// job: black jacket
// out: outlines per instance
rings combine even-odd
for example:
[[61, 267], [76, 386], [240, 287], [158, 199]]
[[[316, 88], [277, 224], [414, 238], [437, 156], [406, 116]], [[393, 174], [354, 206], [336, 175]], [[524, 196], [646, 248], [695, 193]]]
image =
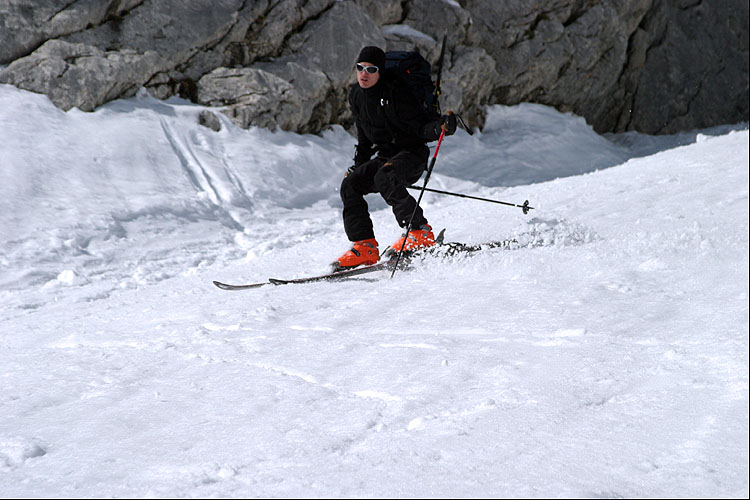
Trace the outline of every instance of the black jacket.
[[356, 83], [350, 87], [349, 102], [356, 124], [358, 140], [354, 163], [358, 165], [370, 159], [376, 150], [380, 156], [390, 157], [403, 150], [424, 149], [425, 143], [437, 140], [440, 134], [440, 120], [425, 113], [407, 86], [388, 70], [384, 70], [377, 84], [369, 89], [363, 89]]

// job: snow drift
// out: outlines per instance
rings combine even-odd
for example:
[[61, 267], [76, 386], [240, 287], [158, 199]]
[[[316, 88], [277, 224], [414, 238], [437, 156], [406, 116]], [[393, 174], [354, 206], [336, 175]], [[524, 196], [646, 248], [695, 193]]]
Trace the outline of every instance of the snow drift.
[[[228, 293], [211, 286], [211, 279], [239, 282], [320, 272], [347, 245], [340, 222], [337, 187], [353, 153], [354, 139], [337, 126], [318, 137], [236, 127], [224, 119], [218, 134], [196, 124], [201, 108], [178, 100], [158, 101], [144, 95], [110, 104], [93, 113], [61, 112], [44, 97], [0, 85], [0, 467], [0, 496], [310, 497], [353, 496], [476, 497], [748, 497], [748, 139], [747, 124], [667, 137], [596, 135], [581, 118], [535, 105], [491, 108], [486, 130], [471, 137], [461, 131], [444, 142], [430, 186], [519, 203], [528, 198], [535, 210], [524, 216], [520, 210], [430, 194], [423, 199], [426, 217], [451, 240], [475, 243], [501, 238], [516, 238], [515, 250], [492, 249], [470, 257], [424, 260], [411, 272], [369, 279]], [[385, 246], [399, 235], [389, 209], [374, 196], [369, 198], [378, 239]]]

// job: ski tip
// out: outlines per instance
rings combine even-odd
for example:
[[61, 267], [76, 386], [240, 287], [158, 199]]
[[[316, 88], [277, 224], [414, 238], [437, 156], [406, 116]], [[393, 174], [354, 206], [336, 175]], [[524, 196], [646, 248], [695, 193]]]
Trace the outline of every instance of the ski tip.
[[229, 284], [214, 280], [212, 283], [220, 289], [225, 290], [232, 291], [249, 289], [262, 287], [268, 284], [268, 282], [255, 283], [249, 284]]

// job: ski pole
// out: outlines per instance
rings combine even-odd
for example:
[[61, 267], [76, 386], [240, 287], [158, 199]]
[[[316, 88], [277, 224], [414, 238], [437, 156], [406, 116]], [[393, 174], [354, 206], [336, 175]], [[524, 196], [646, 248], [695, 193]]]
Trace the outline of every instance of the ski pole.
[[435, 112], [439, 115], [442, 114], [439, 103], [439, 98], [441, 94], [442, 72], [444, 60], [447, 38], [447, 31], [443, 38], [441, 49], [437, 64], [438, 66], [437, 78], [435, 83], [435, 87], [433, 95], [433, 104]]
[[528, 214], [529, 210], [534, 209], [534, 207], [529, 206], [529, 201], [527, 200], [521, 205], [502, 201], [478, 197], [464, 194], [445, 191], [429, 188], [421, 188], [417, 186], [407, 186], [408, 189], [416, 190], [423, 189], [426, 191], [447, 195], [477, 200], [521, 208], [524, 214]]
[[409, 232], [411, 231], [413, 220], [424, 193], [432, 171], [443, 140], [445, 136], [446, 128], [444, 124], [434, 153], [426, 173], [424, 183], [418, 199], [415, 206], [408, 223], [405, 236], [398, 254], [392, 271], [391, 278], [393, 277], [400, 261], [407, 241]]

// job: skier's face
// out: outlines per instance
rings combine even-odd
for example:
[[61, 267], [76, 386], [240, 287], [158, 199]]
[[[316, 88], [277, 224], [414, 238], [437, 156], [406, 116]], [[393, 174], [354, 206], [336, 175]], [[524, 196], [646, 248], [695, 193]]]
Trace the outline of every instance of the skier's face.
[[[367, 89], [376, 85], [379, 80], [380, 76], [379, 68], [371, 63], [367, 62], [361, 62], [356, 65], [357, 73], [357, 77], [360, 87]], [[372, 73], [367, 70], [368, 66], [370, 68], [374, 68], [378, 71]]]

